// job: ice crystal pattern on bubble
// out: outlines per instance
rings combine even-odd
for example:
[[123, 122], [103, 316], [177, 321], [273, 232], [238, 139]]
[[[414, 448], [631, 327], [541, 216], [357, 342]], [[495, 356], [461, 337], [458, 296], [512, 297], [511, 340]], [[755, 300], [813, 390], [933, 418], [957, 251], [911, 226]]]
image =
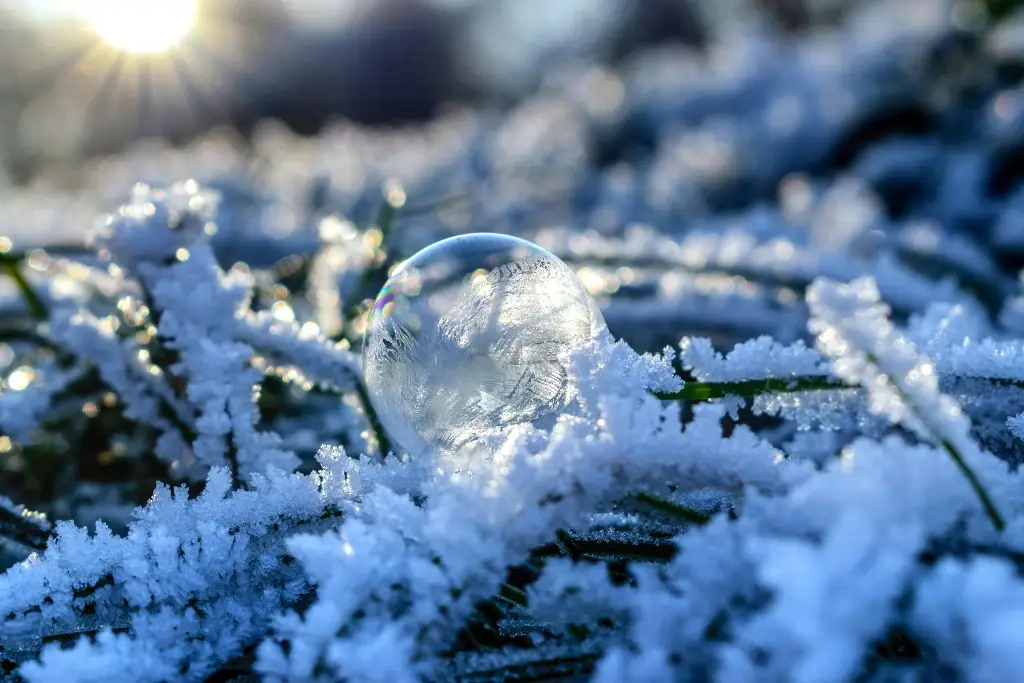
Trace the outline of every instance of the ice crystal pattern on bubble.
[[480, 434], [521, 423], [540, 423], [568, 408], [573, 400], [562, 353], [574, 344], [591, 338], [604, 324], [599, 310], [573, 271], [553, 255], [528, 242], [508, 236], [476, 234], [450, 238], [425, 249], [402, 264], [384, 286], [374, 308], [364, 348], [364, 371], [373, 402], [389, 432], [412, 454], [432, 446], [443, 452], [454, 452]]

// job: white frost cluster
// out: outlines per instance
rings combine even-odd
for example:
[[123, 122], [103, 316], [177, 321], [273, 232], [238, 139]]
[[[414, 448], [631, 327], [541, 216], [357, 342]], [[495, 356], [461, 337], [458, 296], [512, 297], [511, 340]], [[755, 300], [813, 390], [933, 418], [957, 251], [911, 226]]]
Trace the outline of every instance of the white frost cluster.
[[[829, 22], [790, 38], [755, 21], [738, 28], [721, 19], [734, 7], [785, 3], [702, 3], [698, 13], [711, 23], [705, 49], [656, 48], [620, 65], [545, 74], [541, 93], [508, 111], [450, 111], [426, 125], [383, 131], [344, 122], [306, 140], [268, 123], [253, 133], [251, 164], [216, 133], [181, 151], [147, 146], [85, 168], [80, 189], [0, 187], [0, 228], [47, 315], [0, 333], [0, 482], [59, 463], [57, 519], [80, 513], [72, 496], [103, 498], [115, 484], [68, 482], [82, 443], [43, 443], [45, 435], [115, 422], [126, 429], [104, 454], [135, 483], [155, 474], [168, 480], [120, 531], [113, 513], [87, 528], [44, 518], [0, 497], [0, 554], [12, 566], [0, 575], [0, 666], [33, 683], [225, 680], [240, 671], [271, 682], [476, 681], [551, 674], [599, 681], [771, 683], [996, 682], [1024, 680], [1024, 474], [1024, 295], [1011, 273], [1024, 251], [1021, 183], [1014, 163], [1024, 133], [1023, 92], [1000, 82], [1024, 60], [1024, 18], [979, 28], [968, 4], [927, 0], [832, 1], [807, 8]], [[489, 434], [455, 455], [404, 458], [372, 448], [374, 424], [362, 403], [356, 309], [378, 284], [362, 275], [437, 240], [480, 227], [529, 239], [563, 257], [598, 303], [611, 332], [565, 353], [575, 403], [548, 431], [520, 425]], [[74, 236], [138, 180], [128, 204], [101, 221], [91, 253], [77, 259], [32, 250], [38, 236]], [[0, 291], [0, 306], [18, 323], [29, 307], [12, 285]], [[398, 216], [389, 227], [378, 215], [382, 190]], [[938, 134], [963, 129], [968, 141]]]
[[[1024, 666], [1017, 651], [992, 639], [1016, 608], [1013, 596], [1022, 591], [1010, 559], [1024, 546], [1024, 498], [1019, 477], [973, 443], [962, 416], [921, 369], [926, 362], [890, 321], [870, 280], [844, 285], [820, 281], [809, 292], [813, 329], [838, 376], [866, 387], [871, 406], [905, 422], [923, 436], [949, 440], [967, 456], [1009, 525], [997, 535], [962, 473], [937, 444], [913, 444], [904, 436], [855, 439], [815, 469], [742, 426], [724, 432], [725, 404], [698, 405], [685, 423], [678, 403], [660, 401], [650, 392], [682, 389], [671, 367], [673, 355], [641, 356], [607, 336], [574, 351], [568, 359], [579, 394], [580, 414], [563, 417], [551, 433], [523, 427], [472, 456], [472, 474], [445, 461], [378, 464], [324, 448], [316, 473], [253, 475], [251, 489], [231, 492], [228, 471], [211, 469], [203, 494], [189, 501], [185, 490], [160, 489], [121, 538], [99, 525], [94, 535], [62, 523], [48, 548], [0, 577], [3, 640], [31, 652], [49, 633], [95, 632], [67, 650], [51, 644], [20, 670], [29, 681], [199, 680], [256, 642], [256, 672], [272, 681], [417, 681], [446, 669], [444, 658], [479, 602], [497, 594], [510, 566], [522, 563], [559, 528], [586, 528], [603, 518], [594, 512], [639, 492], [671, 497], [713, 489], [732, 497], [738, 516], [689, 527], [672, 540], [676, 557], [664, 566], [634, 565], [632, 587], [613, 584], [600, 564], [562, 559], [549, 561], [527, 593], [535, 618], [546, 619], [553, 637], [572, 640], [585, 628], [593, 633], [574, 652], [599, 652], [595, 680], [670, 680], [847, 681], [870, 664], [873, 649], [899, 631], [932, 654], [922, 666], [949, 666], [975, 681]], [[758, 340], [719, 357], [702, 343], [684, 343], [682, 358], [724, 382], [756, 377], [749, 355], [758, 348], [773, 376], [828, 370], [813, 350]], [[950, 551], [965, 545], [988, 549], [986, 556], [965, 563]], [[1007, 602], [993, 601], [996, 577]], [[618, 630], [592, 631], [597, 623], [615, 623]]]
[[271, 466], [289, 472], [301, 461], [283, 446], [279, 433], [260, 427], [256, 387], [269, 370], [291, 381], [315, 384], [333, 391], [350, 390], [360, 374], [358, 358], [344, 347], [271, 311], [252, 311], [255, 278], [245, 269], [221, 270], [210, 239], [217, 229], [213, 221], [217, 197], [191, 180], [165, 189], [136, 186], [130, 203], [106, 218], [92, 239], [99, 255], [111, 263], [106, 272], [94, 271], [93, 276], [107, 288], [111, 304], [104, 310], [80, 296], [51, 292], [53, 303], [44, 337], [65, 357], [35, 370], [36, 382], [0, 393], [0, 424], [7, 434], [26, 438], [52, 408], [52, 399], [74, 381], [85, 381], [91, 372], [97, 373], [104, 387], [115, 394], [129, 419], [158, 430], [157, 452], [179, 478], [201, 479], [209, 466], [227, 466], [237, 480], [247, 480]]
[[694, 373], [695, 378], [702, 381], [723, 382], [819, 375], [827, 374], [828, 369], [821, 356], [802, 342], [797, 342], [789, 346], [781, 345], [769, 337], [764, 336], [737, 345], [725, 356], [715, 350], [708, 338], [684, 338], [680, 345], [680, 358], [686, 368]]

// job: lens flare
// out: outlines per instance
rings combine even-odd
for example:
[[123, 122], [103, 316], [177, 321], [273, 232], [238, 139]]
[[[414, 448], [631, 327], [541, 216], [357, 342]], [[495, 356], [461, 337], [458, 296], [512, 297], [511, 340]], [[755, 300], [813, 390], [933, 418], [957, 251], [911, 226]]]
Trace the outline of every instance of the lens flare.
[[156, 53], [169, 49], [185, 38], [194, 27], [198, 13], [198, 0], [87, 0], [79, 7], [86, 21], [105, 42], [123, 51], [138, 53]]

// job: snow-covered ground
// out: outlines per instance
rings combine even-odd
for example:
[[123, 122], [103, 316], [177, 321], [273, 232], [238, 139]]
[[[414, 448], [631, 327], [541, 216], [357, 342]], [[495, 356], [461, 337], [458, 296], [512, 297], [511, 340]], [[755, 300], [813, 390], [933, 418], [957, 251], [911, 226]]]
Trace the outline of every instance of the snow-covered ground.
[[[1024, 454], [1024, 180], [1019, 162], [1024, 143], [1024, 16], [990, 24], [966, 3], [885, 0], [850, 10], [840, 23], [785, 35], [758, 23], [725, 23], [705, 51], [658, 47], [615, 68], [580, 65], [550, 73], [540, 90], [510, 111], [453, 110], [427, 124], [388, 131], [341, 124], [310, 140], [266, 123], [248, 148], [217, 132], [182, 150], [148, 142], [121, 156], [88, 163], [71, 182], [44, 174], [29, 187], [0, 187], [5, 272], [0, 329], [0, 540], [8, 568], [0, 577], [0, 659], [4, 672], [31, 681], [267, 680], [272, 681], [556, 680], [639, 681], [1024, 681], [1024, 481], [1016, 470]], [[458, 453], [385, 454], [391, 439], [370, 406], [359, 354], [367, 306], [398, 261], [447, 236], [482, 230], [526, 238], [565, 260], [597, 303], [609, 329], [562, 351], [573, 407], [548, 430], [526, 424], [479, 434]]]

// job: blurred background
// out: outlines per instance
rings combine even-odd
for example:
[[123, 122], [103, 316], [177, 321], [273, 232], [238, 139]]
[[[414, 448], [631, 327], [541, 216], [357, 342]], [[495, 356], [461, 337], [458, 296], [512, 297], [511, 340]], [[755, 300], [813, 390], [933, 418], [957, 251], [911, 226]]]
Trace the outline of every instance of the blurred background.
[[45, 165], [70, 164], [85, 156], [117, 152], [136, 139], [158, 136], [180, 144], [221, 125], [248, 136], [258, 121], [271, 117], [304, 134], [314, 134], [331, 119], [344, 118], [371, 125], [428, 119], [450, 102], [509, 107], [568, 63], [617, 65], [651, 45], [672, 44], [697, 48], [707, 45], [724, 22], [754, 21], [784, 31], [799, 31], [810, 25], [837, 22], [854, 2], [850, 0], [371, 0], [0, 0], [0, 164], [12, 180], [24, 181]]
[[194, 0], [2, 0], [0, 8], [0, 155], [11, 178], [23, 181], [45, 163], [72, 163], [83, 156], [114, 152], [141, 137], [160, 137], [181, 143], [220, 125], [247, 135], [262, 118], [277, 118], [299, 133], [313, 134], [334, 117], [377, 125], [430, 118], [448, 101], [510, 103], [530, 90], [558, 60], [617, 60], [642, 44], [663, 41], [697, 42], [701, 38], [697, 18], [688, 3], [680, 0], [559, 0]]

